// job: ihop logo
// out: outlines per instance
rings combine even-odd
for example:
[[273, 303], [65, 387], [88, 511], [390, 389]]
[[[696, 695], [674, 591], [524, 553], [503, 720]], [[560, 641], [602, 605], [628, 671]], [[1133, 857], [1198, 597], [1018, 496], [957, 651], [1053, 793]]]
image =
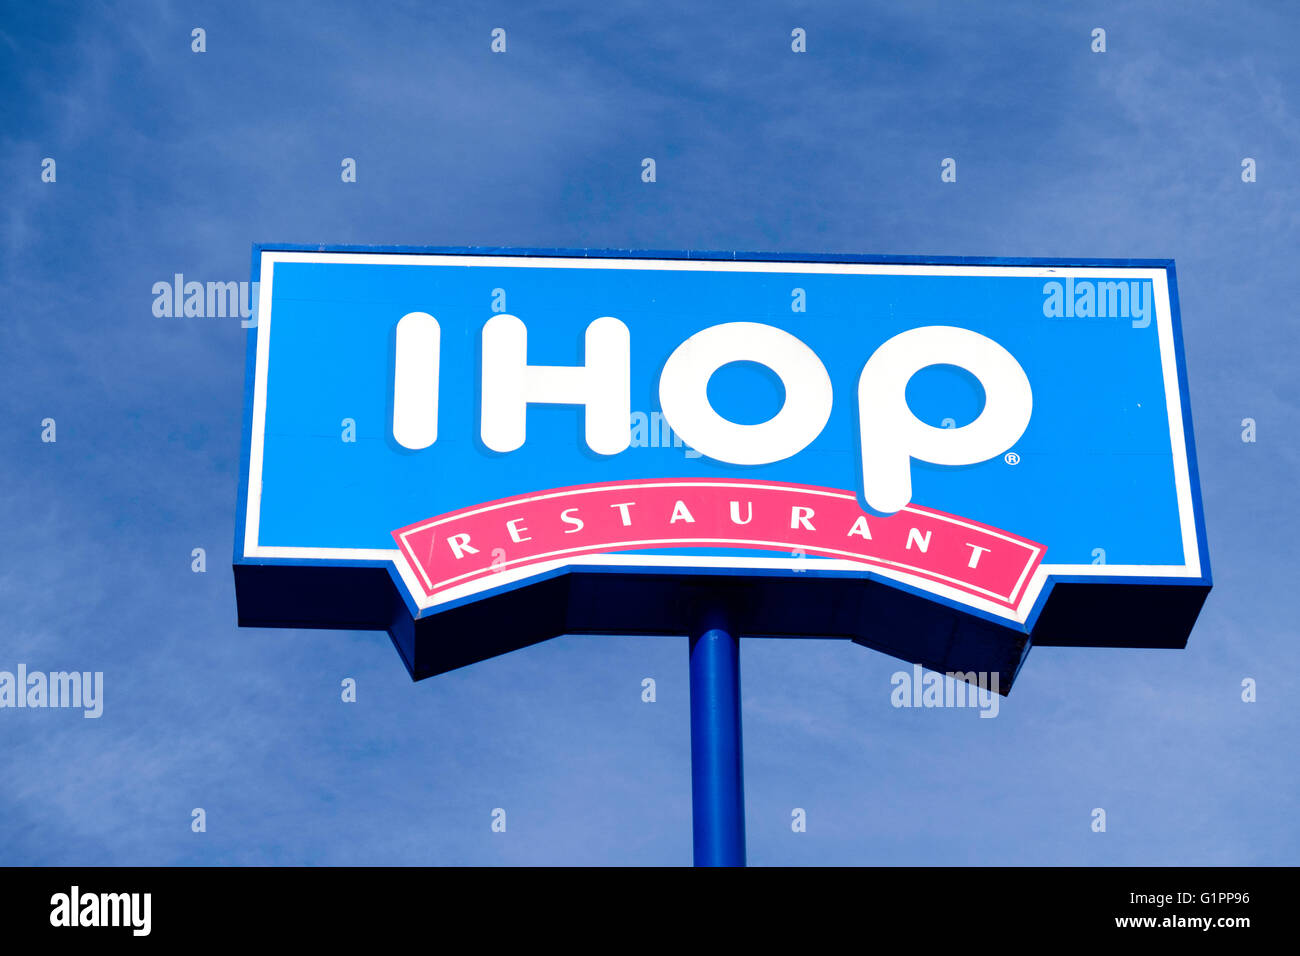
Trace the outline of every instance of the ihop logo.
[[[1202, 595], [1209, 583], [1171, 264], [707, 258], [267, 247], [257, 252], [258, 326], [250, 329], [244, 471], [235, 559], [242, 617], [271, 623], [398, 627], [391, 611], [334, 584], [342, 568], [386, 570], [411, 622], [440, 619], [475, 627], [495, 613], [536, 618], [535, 629], [634, 633], [656, 601], [658, 627], [679, 626], [672, 610], [696, 580], [720, 578], [760, 585], [785, 633], [868, 634], [865, 610], [883, 586], [1045, 641], [1057, 624], [1034, 630], [1056, 587], [1141, 584], [1149, 594]], [[1086, 628], [1089, 612], [1114, 625], [1095, 586], [1086, 602], [1056, 615]], [[637, 439], [637, 422], [665, 430], [668, 440]], [[452, 646], [434, 642], [433, 658], [445, 665]], [[1123, 317], [1128, 321], [1061, 321], [1071, 317]]]
[[[970, 329], [933, 325], [898, 333], [879, 346], [865, 362], [856, 381], [863, 491], [866, 502], [876, 511], [893, 514], [911, 502], [911, 459], [944, 466], [972, 465], [1002, 454], [1014, 445], [1029, 423], [1033, 407], [1031, 383], [1015, 357], [994, 340]], [[669, 426], [697, 451], [721, 463], [750, 466], [767, 465], [797, 456], [824, 431], [835, 403], [835, 388], [825, 364], [800, 337], [770, 324], [729, 321], [696, 332], [673, 350], [658, 375], [658, 400]], [[608, 316], [595, 319], [584, 329], [585, 364], [577, 367], [538, 365], [527, 362], [529, 330], [520, 317], [504, 314], [489, 318], [482, 326], [480, 436], [484, 445], [496, 452], [513, 453], [527, 441], [527, 415], [529, 404], [573, 405], [583, 409], [585, 446], [597, 455], [615, 456], [629, 449], [631, 431], [632, 332], [622, 320]], [[401, 447], [419, 451], [437, 442], [442, 328], [433, 314], [412, 311], [399, 320], [396, 329], [392, 434]], [[984, 393], [984, 406], [975, 421], [957, 428], [936, 427], [919, 420], [908, 406], [905, 389], [917, 371], [942, 364], [971, 373]], [[763, 423], [741, 424], [721, 416], [709, 401], [708, 384], [726, 364], [754, 362], [775, 374], [784, 388], [784, 402], [778, 413]]]

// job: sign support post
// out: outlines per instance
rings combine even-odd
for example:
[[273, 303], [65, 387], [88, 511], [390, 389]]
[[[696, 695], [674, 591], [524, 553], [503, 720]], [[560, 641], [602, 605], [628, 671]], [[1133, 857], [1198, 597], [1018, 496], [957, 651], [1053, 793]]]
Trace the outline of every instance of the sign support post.
[[739, 672], [739, 641], [721, 614], [707, 615], [691, 636], [689, 645], [694, 862], [696, 866], [745, 866], [743, 775]]
[[[418, 681], [566, 634], [689, 636], [694, 863], [703, 867], [746, 865], [738, 637], [841, 638], [1006, 696], [1032, 647], [1184, 647], [1212, 585], [1173, 260], [878, 256], [382, 247], [267, 244], [253, 247], [258, 319], [249, 332], [234, 570], [241, 626], [387, 630], [412, 678]], [[761, 420], [775, 377], [784, 394], [778, 410]]]

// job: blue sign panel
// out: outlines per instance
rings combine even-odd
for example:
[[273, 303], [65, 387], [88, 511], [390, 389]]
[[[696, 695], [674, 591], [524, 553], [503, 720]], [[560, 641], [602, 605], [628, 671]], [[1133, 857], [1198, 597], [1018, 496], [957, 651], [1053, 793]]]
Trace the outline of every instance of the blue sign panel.
[[386, 629], [417, 679], [564, 633], [687, 633], [703, 605], [724, 601], [741, 634], [846, 638], [940, 670], [997, 672], [1006, 692], [1032, 644], [1182, 647], [1211, 586], [1171, 261], [1059, 261], [452, 250], [331, 249], [265, 245], [254, 250], [259, 312], [249, 336], [244, 452], [235, 559], [241, 624]]

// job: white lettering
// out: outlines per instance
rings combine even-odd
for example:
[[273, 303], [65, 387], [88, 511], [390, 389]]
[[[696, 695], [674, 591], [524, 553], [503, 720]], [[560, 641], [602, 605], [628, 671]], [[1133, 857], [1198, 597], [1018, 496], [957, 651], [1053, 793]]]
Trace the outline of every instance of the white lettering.
[[591, 451], [604, 455], [614, 455], [628, 448], [631, 436], [630, 383], [630, 337], [626, 325], [616, 318], [602, 316], [588, 325], [585, 335], [585, 366], [544, 366], [527, 364], [527, 330], [523, 322], [513, 315], [501, 314], [490, 318], [482, 330], [483, 361], [482, 374], [481, 438], [493, 451], [510, 452], [522, 446], [526, 437], [527, 406], [531, 403], [583, 405], [585, 409], [585, 440]]
[[478, 549], [469, 545], [470, 535], [466, 533], [450, 535], [447, 539], [449, 545], [455, 558], [460, 559], [466, 554], [478, 554]]

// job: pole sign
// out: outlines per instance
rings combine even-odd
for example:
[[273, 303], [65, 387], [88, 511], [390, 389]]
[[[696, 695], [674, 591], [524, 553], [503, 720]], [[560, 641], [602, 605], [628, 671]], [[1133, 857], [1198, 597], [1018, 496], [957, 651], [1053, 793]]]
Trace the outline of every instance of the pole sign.
[[241, 625], [386, 629], [416, 680], [562, 634], [688, 634], [704, 605], [726, 604], [734, 632], [747, 636], [842, 637], [942, 672], [995, 674], [1005, 694], [1032, 645], [1183, 647], [1211, 585], [1171, 260], [956, 259], [496, 250], [367, 249], [268, 245], [253, 249], [259, 311], [249, 337], [243, 456], [234, 566]]

